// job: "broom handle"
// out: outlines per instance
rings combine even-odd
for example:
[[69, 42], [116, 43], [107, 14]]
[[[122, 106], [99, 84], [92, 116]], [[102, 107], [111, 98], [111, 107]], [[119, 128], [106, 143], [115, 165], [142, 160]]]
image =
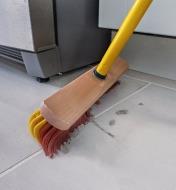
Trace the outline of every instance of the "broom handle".
[[97, 76], [101, 78], [105, 78], [108, 72], [111, 68], [112, 64], [114, 63], [116, 58], [117, 58], [127, 42], [133, 33], [133, 32], [144, 15], [150, 5], [152, 1], [153, 0], [135, 0], [135, 2], [132, 7], [115, 36], [109, 47], [106, 52], [101, 61], [97, 67], [95, 71], [95, 74], [97, 74]]

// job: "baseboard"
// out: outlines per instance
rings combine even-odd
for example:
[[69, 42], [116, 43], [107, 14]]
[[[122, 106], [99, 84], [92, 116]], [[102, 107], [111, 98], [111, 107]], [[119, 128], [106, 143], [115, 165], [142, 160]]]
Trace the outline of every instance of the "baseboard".
[[121, 55], [121, 57], [125, 58], [128, 61], [130, 69], [162, 77], [167, 78], [172, 80], [176, 80], [176, 39], [166, 37], [154, 36], [147, 35], [143, 34], [134, 34], [123, 51]]

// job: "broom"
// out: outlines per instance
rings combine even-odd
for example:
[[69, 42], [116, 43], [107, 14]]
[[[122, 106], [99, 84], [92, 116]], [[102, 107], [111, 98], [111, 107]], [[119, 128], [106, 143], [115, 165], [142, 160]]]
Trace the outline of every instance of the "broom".
[[120, 53], [131, 36], [136, 27], [148, 8], [152, 1], [153, 0], [136, 0], [109, 47], [98, 66], [93, 68], [70, 83], [48, 98], [44, 100], [40, 108], [33, 113], [30, 118], [28, 124], [29, 130], [31, 134], [41, 145], [46, 155], [47, 156], [51, 157], [60, 149], [61, 145], [68, 141], [72, 132], [82, 124], [86, 124], [89, 120], [90, 116], [90, 109], [92, 105], [96, 103], [101, 96], [116, 83], [121, 75], [127, 70], [128, 66], [126, 62], [118, 57]]

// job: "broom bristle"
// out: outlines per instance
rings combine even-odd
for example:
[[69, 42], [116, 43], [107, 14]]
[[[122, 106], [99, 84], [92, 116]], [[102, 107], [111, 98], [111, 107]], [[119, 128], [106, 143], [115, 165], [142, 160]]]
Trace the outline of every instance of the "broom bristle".
[[[83, 125], [87, 124], [90, 120], [91, 115], [92, 117], [90, 110], [87, 111], [87, 112], [82, 115], [83, 116], [74, 123], [69, 129], [65, 131], [61, 130], [58, 129], [48, 123], [44, 125], [44, 126], [40, 131], [39, 137], [39, 141], [45, 153], [45, 155], [50, 157], [51, 158], [54, 156], [64, 143], [68, 141], [70, 138], [71, 133], [73, 133], [73, 131], [81, 125], [83, 124]], [[120, 82], [118, 81], [105, 93], [107, 93], [112, 90], [115, 86], [120, 84]], [[96, 104], [100, 104], [100, 103], [99, 99]]]
[[57, 152], [57, 150], [61, 148], [61, 144], [62, 145], [70, 139], [70, 134], [77, 128], [81, 125], [84, 124], [84, 125], [88, 123], [90, 119], [91, 115], [89, 110], [73, 125], [72, 126], [69, 130], [64, 131], [57, 129], [56, 128], [52, 126], [48, 123], [40, 130], [40, 136], [39, 140], [44, 152], [45, 152], [45, 155], [50, 157], [51, 159]]

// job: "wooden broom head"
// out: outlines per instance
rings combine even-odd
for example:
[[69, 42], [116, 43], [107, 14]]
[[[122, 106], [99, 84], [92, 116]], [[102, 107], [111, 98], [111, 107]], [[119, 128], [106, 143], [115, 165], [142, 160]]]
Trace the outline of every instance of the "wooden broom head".
[[112, 67], [105, 80], [102, 80], [95, 77], [94, 72], [95, 68], [91, 69], [67, 85], [51, 96], [44, 101], [41, 107], [41, 113], [46, 120], [52, 125], [57, 128], [61, 130], [67, 130], [88, 110], [89, 110], [94, 103], [113, 85], [128, 68], [127, 62], [119, 58], [115, 62]]

